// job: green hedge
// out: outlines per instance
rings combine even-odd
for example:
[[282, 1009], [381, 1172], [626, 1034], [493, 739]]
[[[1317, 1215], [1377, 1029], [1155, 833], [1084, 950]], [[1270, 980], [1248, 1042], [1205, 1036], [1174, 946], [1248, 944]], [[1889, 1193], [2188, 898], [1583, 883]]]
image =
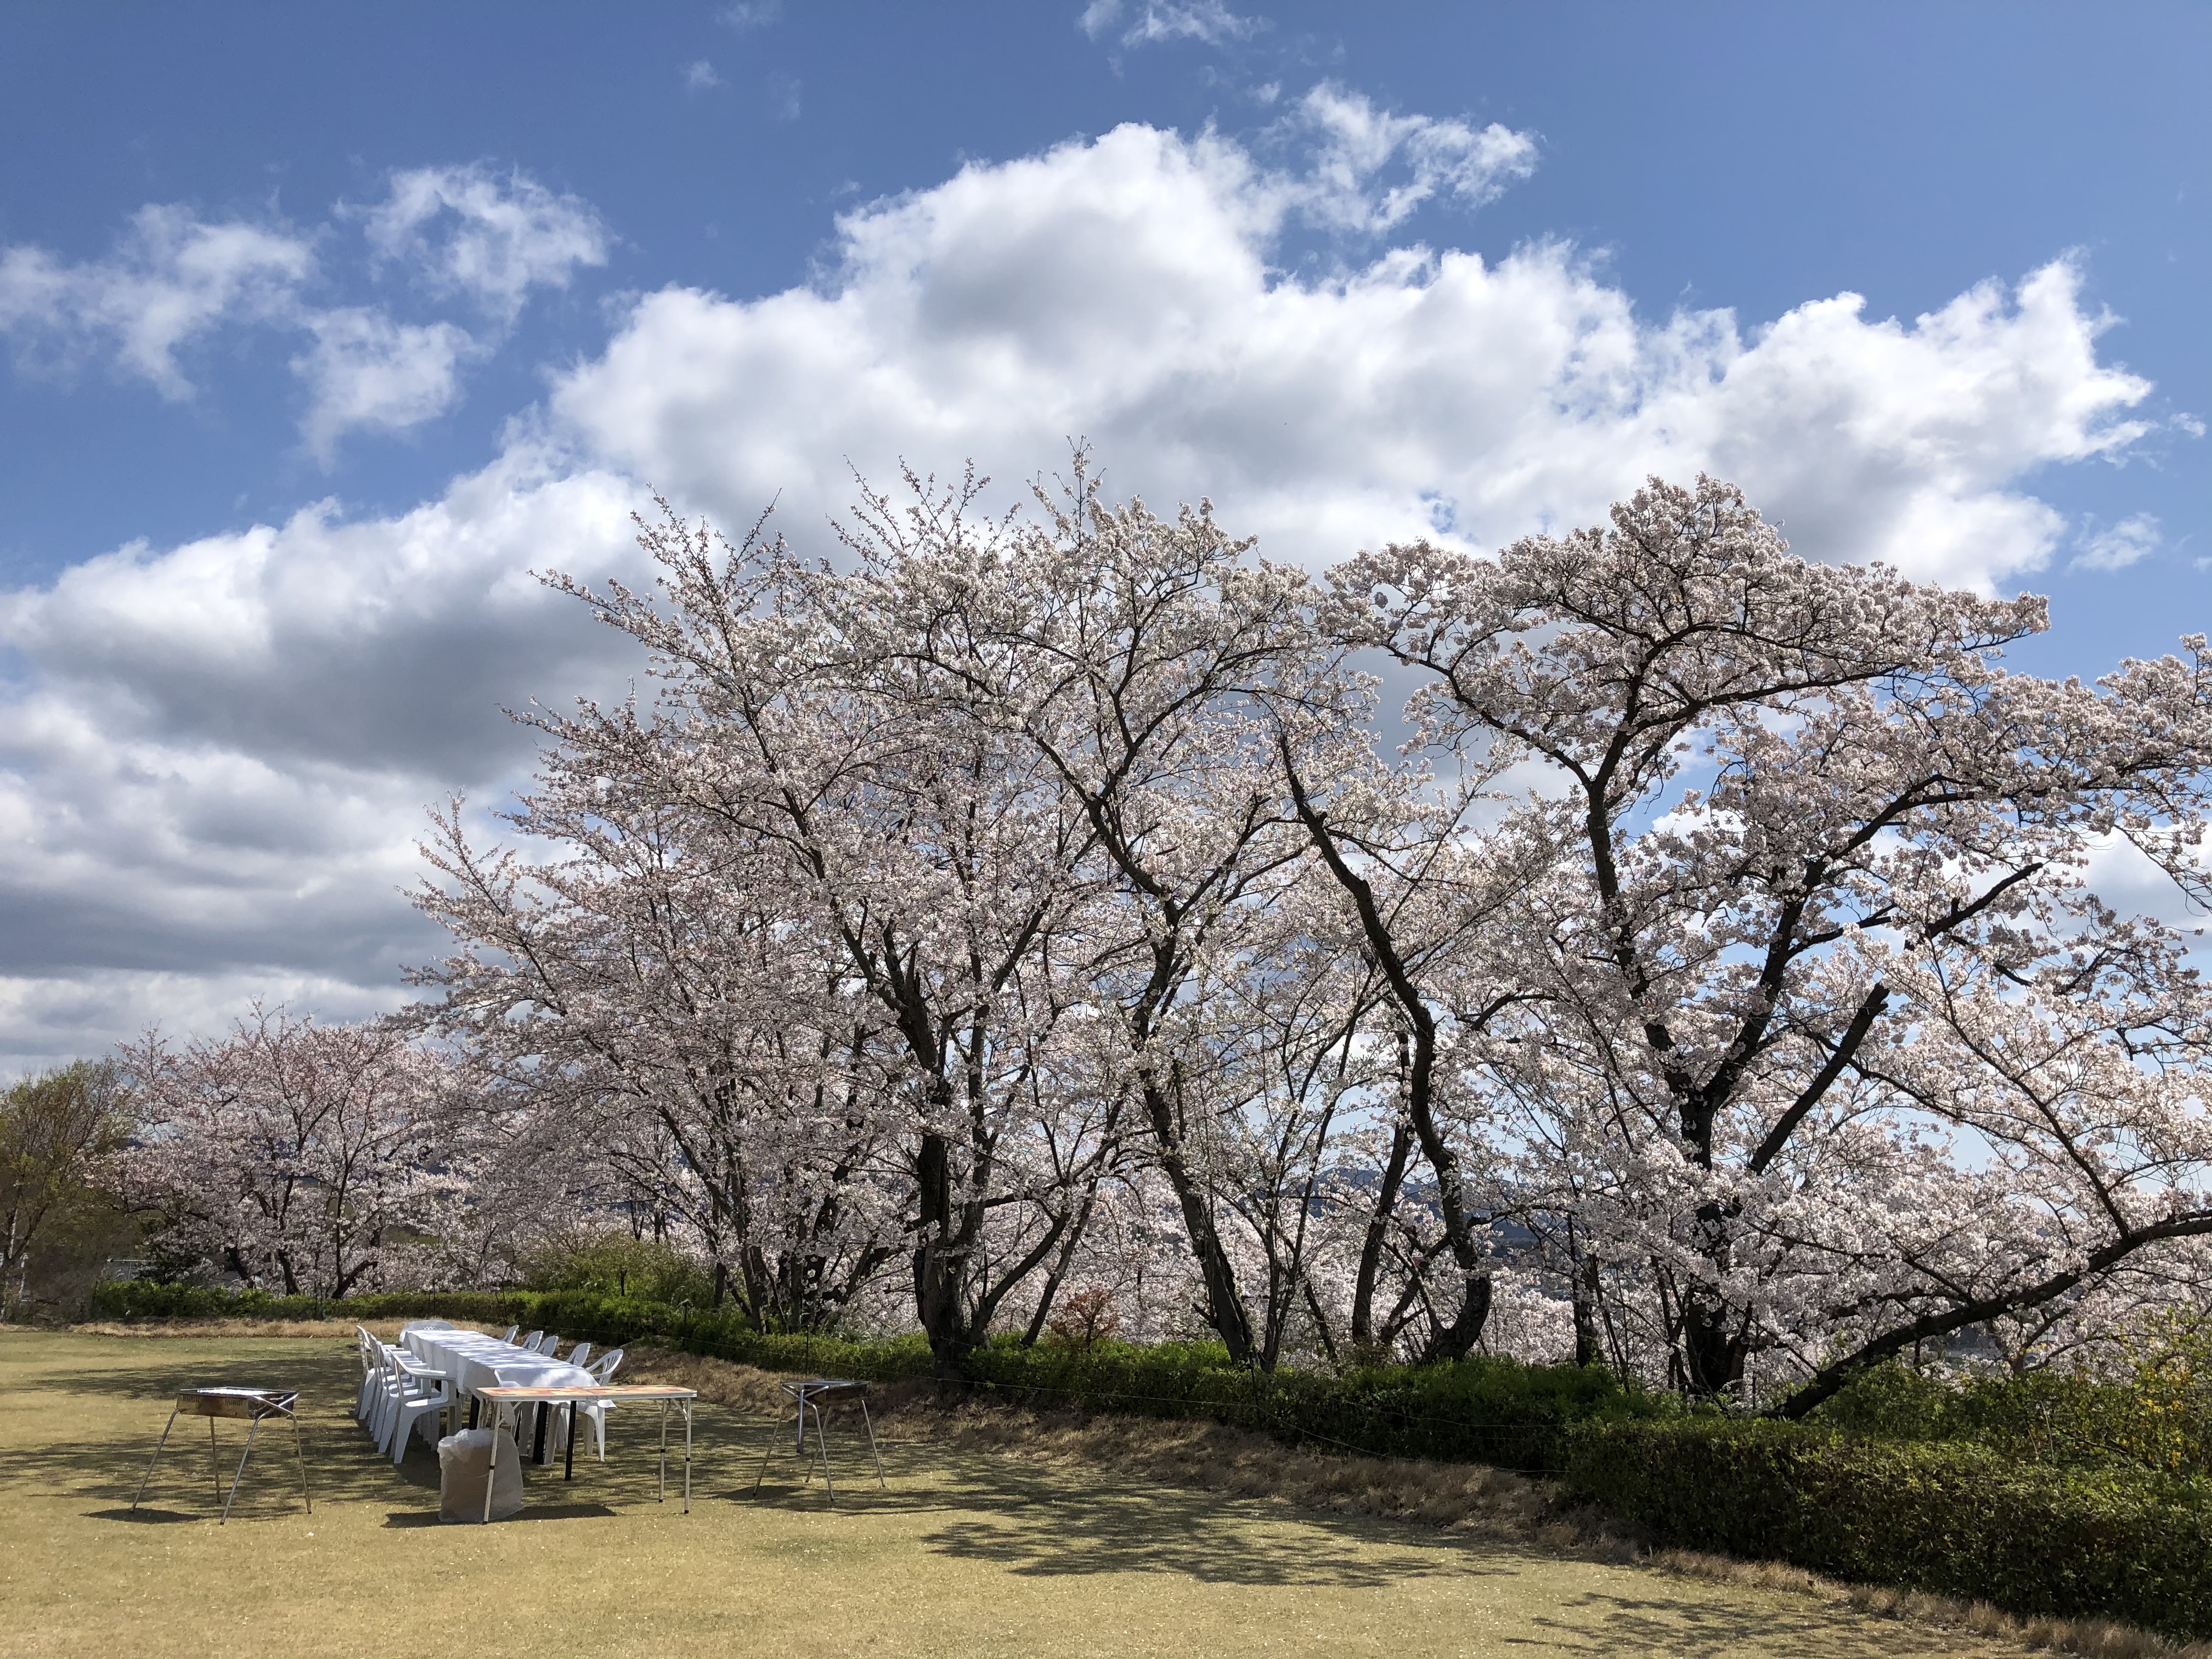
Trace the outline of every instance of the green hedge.
[[2131, 1382], [2045, 1370], [2015, 1376], [1995, 1373], [1948, 1380], [1891, 1364], [1869, 1369], [1816, 1411], [1814, 1421], [1855, 1435], [1893, 1441], [1976, 1443], [2013, 1458], [2047, 1464], [2130, 1464], [2166, 1474], [2212, 1476], [2212, 1385], [2185, 1370], [2151, 1368]]
[[1568, 1488], [1645, 1528], [1662, 1541], [1754, 1559], [1779, 1559], [1841, 1577], [1989, 1601], [2017, 1614], [2115, 1618], [2192, 1640], [2212, 1636], [2212, 1482], [2160, 1477], [2139, 1469], [2067, 1468], [2027, 1462], [1975, 1443], [1891, 1443], [1778, 1421], [1696, 1419], [1667, 1422], [1589, 1419], [1564, 1432]]
[[1565, 1426], [1587, 1417], [1634, 1419], [1668, 1413], [1672, 1402], [1626, 1391], [1601, 1367], [1530, 1366], [1509, 1359], [1480, 1357], [1446, 1365], [1366, 1367], [1340, 1375], [1296, 1370], [1265, 1375], [1231, 1366], [1218, 1344], [1104, 1345], [1088, 1350], [994, 1344], [969, 1357], [969, 1378], [1009, 1401], [1161, 1417], [1208, 1419], [1259, 1429], [1292, 1443], [1314, 1443], [1371, 1455], [1485, 1463], [1530, 1474], [1558, 1474], [1563, 1466]]

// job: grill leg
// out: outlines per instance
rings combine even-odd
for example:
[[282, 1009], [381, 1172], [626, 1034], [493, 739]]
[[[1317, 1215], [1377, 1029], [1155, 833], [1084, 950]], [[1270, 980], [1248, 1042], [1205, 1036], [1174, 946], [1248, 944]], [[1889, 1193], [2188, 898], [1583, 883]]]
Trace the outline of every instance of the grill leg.
[[134, 1510], [137, 1507], [159, 1456], [173, 1428], [178, 1413], [173, 1408], [172, 1413], [142, 1480], [141, 1485], [130, 1507]]
[[830, 1502], [834, 1505], [835, 1497], [830, 1469], [826, 1449], [826, 1439], [822, 1414], [817, 1405], [813, 1409], [817, 1449], [824, 1472], [825, 1484]]
[[755, 1491], [757, 1492], [773, 1452], [778, 1436], [773, 1430], [766, 1438], [763, 1457], [757, 1473]]
[[860, 1399], [871, 1449], [878, 1472], [879, 1486], [887, 1486], [884, 1475], [879, 1450], [872, 1431], [872, 1425], [865, 1395]]
[[222, 1516], [218, 1525], [225, 1524], [246, 1466], [251, 1454], [260, 1420], [260, 1417], [255, 1417], [250, 1423], [245, 1448], [228, 1498], [224, 1504]]
[[303, 1439], [298, 1416], [294, 1414], [292, 1419], [294, 1424], [295, 1437], [295, 1450], [297, 1454], [302, 1485], [303, 1500], [306, 1504], [307, 1513], [312, 1516], [312, 1500], [308, 1492], [307, 1472], [305, 1468]]

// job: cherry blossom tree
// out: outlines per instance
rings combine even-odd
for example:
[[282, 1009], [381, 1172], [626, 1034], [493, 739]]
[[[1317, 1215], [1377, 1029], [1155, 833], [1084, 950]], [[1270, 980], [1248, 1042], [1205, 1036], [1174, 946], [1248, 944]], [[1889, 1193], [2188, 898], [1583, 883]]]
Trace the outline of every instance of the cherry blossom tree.
[[1648, 1268], [1674, 1379], [1699, 1395], [1739, 1389], [1751, 1354], [1771, 1350], [1810, 1379], [1785, 1409], [1808, 1411], [1862, 1365], [1968, 1327], [2033, 1311], [2212, 1226], [2202, 1063], [2211, 1035], [2203, 988], [2172, 930], [2106, 909], [2081, 884], [2092, 855], [2116, 832], [2186, 842], [2201, 814], [2212, 745], [2212, 669], [2197, 637], [2187, 658], [2127, 665], [2094, 687], [2007, 672], [2002, 649], [2045, 625], [2042, 600], [1998, 601], [1911, 584], [1879, 567], [1825, 567], [1797, 559], [1731, 486], [1703, 479], [1692, 491], [1653, 483], [1598, 529], [1523, 540], [1489, 560], [1416, 544], [1364, 555], [1333, 574], [1332, 628], [1431, 676], [1410, 708], [1422, 741], [1531, 787], [1492, 834], [1560, 848], [1515, 946], [1542, 1024], [1499, 1096], [1545, 1121], [1552, 1201], [1570, 1201], [1609, 1261]]
[[406, 1237], [426, 1229], [438, 1200], [471, 1188], [475, 1172], [455, 1158], [447, 1134], [449, 1067], [392, 1024], [325, 1025], [257, 1005], [225, 1036], [176, 1044], [153, 1032], [122, 1052], [143, 1115], [136, 1146], [119, 1156], [123, 1187], [137, 1206], [167, 1223], [166, 1249], [196, 1253], [257, 1286], [328, 1297], [377, 1283], [388, 1255]]

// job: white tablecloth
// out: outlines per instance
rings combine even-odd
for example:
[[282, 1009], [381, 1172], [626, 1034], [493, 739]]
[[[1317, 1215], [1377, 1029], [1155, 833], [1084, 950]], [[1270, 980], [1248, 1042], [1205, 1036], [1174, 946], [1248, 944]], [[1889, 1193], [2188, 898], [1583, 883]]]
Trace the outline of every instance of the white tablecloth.
[[596, 1380], [583, 1368], [544, 1358], [488, 1335], [465, 1329], [414, 1329], [403, 1334], [402, 1342], [410, 1353], [453, 1378], [457, 1390], [465, 1395], [489, 1386], [556, 1387], [592, 1384]]

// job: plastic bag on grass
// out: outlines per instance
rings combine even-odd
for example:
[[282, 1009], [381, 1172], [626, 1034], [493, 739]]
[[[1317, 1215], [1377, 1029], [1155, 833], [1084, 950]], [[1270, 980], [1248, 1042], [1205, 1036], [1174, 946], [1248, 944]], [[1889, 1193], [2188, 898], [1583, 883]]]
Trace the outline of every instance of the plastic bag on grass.
[[437, 1443], [441, 1468], [441, 1522], [480, 1522], [485, 1519], [485, 1482], [489, 1472], [491, 1486], [490, 1520], [504, 1519], [520, 1511], [524, 1503], [520, 1461], [514, 1437], [487, 1428], [466, 1431], [445, 1437]]

